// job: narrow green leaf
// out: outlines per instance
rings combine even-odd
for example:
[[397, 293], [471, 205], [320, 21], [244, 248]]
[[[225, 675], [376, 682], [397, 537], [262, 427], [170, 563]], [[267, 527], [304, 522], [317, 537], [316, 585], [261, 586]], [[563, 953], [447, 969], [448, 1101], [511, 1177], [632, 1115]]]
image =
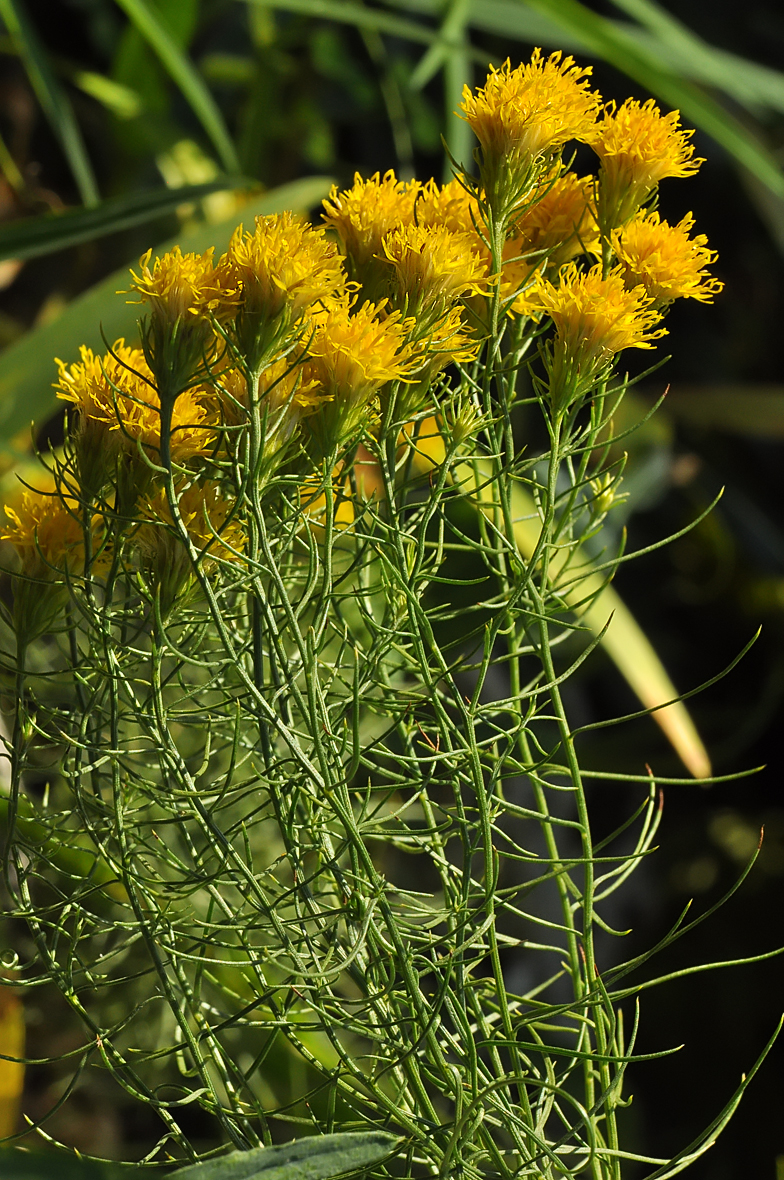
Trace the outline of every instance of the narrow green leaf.
[[544, 47], [559, 48], [572, 52], [588, 49], [585, 40], [578, 35], [570, 33], [544, 13], [536, 12], [518, 0], [471, 0], [469, 22], [471, 26], [483, 31], [521, 40]]
[[218, 107], [205, 83], [186, 54], [180, 48], [147, 0], [116, 0], [141, 35], [146, 40], [186, 99], [207, 133], [225, 169], [230, 172], [238, 172], [240, 168], [235, 148]]
[[421, 89], [437, 74], [442, 67], [448, 64], [453, 53], [458, 52], [464, 46], [467, 23], [469, 12], [470, 0], [450, 0], [437, 39], [426, 52], [412, 73], [409, 84], [414, 89]]
[[247, 1152], [234, 1152], [218, 1159], [197, 1164], [178, 1171], [176, 1175], [179, 1180], [257, 1180], [325, 1180], [359, 1168], [368, 1167], [386, 1158], [401, 1141], [398, 1137], [379, 1131], [370, 1131], [307, 1137], [285, 1145], [255, 1149]]
[[589, 10], [577, 0], [527, 0], [527, 6], [550, 17], [567, 32], [584, 38], [587, 49], [610, 63], [644, 86], [671, 107], [680, 109], [685, 117], [723, 146], [732, 156], [777, 194], [784, 195], [784, 174], [776, 159], [748, 128], [698, 87], [659, 67], [636, 42], [633, 33]]
[[0, 15], [16, 48], [24, 62], [31, 85], [52, 128], [60, 143], [76, 182], [83, 203], [88, 206], [96, 205], [100, 198], [92, 167], [68, 96], [60, 85], [51, 66], [47, 53], [25, 11], [21, 0], [0, 0]]
[[[436, 31], [420, 23], [403, 19], [379, 10], [366, 8], [350, 0], [248, 0], [255, 6], [268, 9], [276, 9], [303, 14], [314, 19], [328, 19], [366, 29], [371, 29], [420, 43], [429, 44], [437, 39], [438, 35]], [[117, 0], [124, 3], [129, 0]]]
[[203, 184], [185, 186], [181, 188], [162, 188], [107, 200], [88, 209], [75, 209], [60, 213], [53, 213], [0, 225], [0, 260], [7, 258], [25, 259], [47, 254], [57, 250], [154, 220], [187, 202], [198, 200], [212, 193], [238, 187], [241, 182], [238, 178], [223, 177]]
[[144, 106], [141, 94], [135, 90], [102, 74], [85, 70], [76, 70], [73, 75], [72, 80], [75, 85], [102, 105], [119, 119], [131, 119], [137, 117], [142, 111]]
[[[107, 339], [113, 341], [119, 337], [134, 338], [140, 310], [138, 304], [128, 303], [117, 291], [128, 287], [128, 269], [123, 267], [71, 302], [56, 320], [32, 330], [0, 356], [0, 444], [8, 445], [13, 437], [27, 429], [33, 421], [42, 422], [56, 405], [52, 384], [56, 375], [53, 357], [76, 358], [80, 343], [103, 352], [102, 328]], [[215, 225], [205, 225], [170, 242], [158, 245], [155, 252], [159, 254], [178, 243], [184, 251], [202, 252], [213, 244], [217, 253], [225, 249], [238, 222], [251, 223], [256, 215], [277, 212], [287, 209], [310, 209], [328, 193], [332, 180], [326, 177], [309, 177], [257, 196], [238, 210], [235, 216]]]
[[640, 23], [642, 30], [634, 30], [635, 39], [648, 56], [667, 63], [672, 71], [716, 87], [752, 109], [760, 105], [784, 111], [784, 74], [710, 45], [652, 0], [612, 0], [615, 6]]

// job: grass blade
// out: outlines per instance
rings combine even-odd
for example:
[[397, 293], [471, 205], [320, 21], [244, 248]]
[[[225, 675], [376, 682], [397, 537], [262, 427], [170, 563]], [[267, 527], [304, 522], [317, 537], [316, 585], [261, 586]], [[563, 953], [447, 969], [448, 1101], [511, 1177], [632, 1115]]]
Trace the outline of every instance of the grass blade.
[[107, 200], [87, 209], [75, 209], [60, 213], [52, 213], [0, 225], [0, 260], [8, 258], [27, 259], [51, 253], [64, 248], [151, 221], [172, 211], [185, 202], [198, 200], [212, 193], [238, 187], [241, 182], [238, 178], [223, 177], [203, 184], [185, 186], [181, 188], [162, 188]]
[[218, 107], [205, 83], [187, 56], [180, 48], [147, 0], [115, 0], [159, 59], [190, 105], [211, 141], [224, 168], [230, 172], [239, 172], [240, 168], [235, 148]]
[[401, 1141], [398, 1137], [378, 1131], [311, 1136], [283, 1145], [233, 1152], [219, 1159], [202, 1162], [177, 1171], [176, 1176], [182, 1180], [295, 1180], [326, 1180], [344, 1173], [366, 1168], [388, 1157]]
[[302, 14], [315, 19], [329, 19], [342, 23], [350, 24], [363, 29], [370, 29], [400, 37], [418, 43], [429, 44], [438, 40], [438, 32], [416, 21], [405, 20], [383, 11], [366, 8], [350, 0], [249, 0], [249, 2], [266, 9], [277, 9]]
[[414, 89], [422, 89], [444, 66], [448, 66], [452, 53], [459, 52], [464, 43], [469, 11], [469, 0], [451, 0], [440, 28], [437, 40], [433, 43], [420, 60], [410, 77], [410, 86]]
[[648, 55], [667, 62], [672, 71], [718, 88], [752, 110], [761, 105], [780, 111], [784, 110], [784, 74], [710, 45], [652, 0], [612, 0], [615, 6], [637, 21], [643, 29], [634, 31], [635, 38]]
[[93, 170], [68, 96], [60, 85], [52, 69], [47, 53], [25, 11], [20, 0], [0, 0], [0, 14], [10, 36], [25, 65], [30, 82], [46, 117], [59, 141], [77, 185], [81, 199], [86, 206], [95, 206], [100, 198]]
[[587, 50], [602, 58], [644, 86], [669, 106], [680, 109], [684, 117], [720, 144], [738, 161], [777, 195], [784, 195], [784, 173], [773, 154], [738, 120], [713, 99], [693, 84], [660, 67], [636, 40], [633, 32], [592, 12], [577, 0], [526, 0], [529, 7], [550, 17], [566, 31], [584, 39]]
[[[110, 342], [121, 336], [135, 336], [139, 307], [117, 296], [117, 291], [128, 287], [128, 268], [123, 267], [71, 302], [56, 320], [32, 330], [0, 355], [0, 449], [13, 450], [11, 439], [28, 430], [32, 421], [43, 422], [56, 406], [52, 384], [56, 375], [54, 356], [61, 356], [65, 360], [76, 356], [81, 343], [101, 352], [104, 348], [100, 327]], [[297, 210], [312, 208], [329, 192], [332, 180], [326, 177], [309, 177], [255, 197], [228, 219], [216, 225], [206, 225], [158, 246], [155, 252], [160, 253], [178, 243], [184, 251], [203, 251], [213, 244], [218, 252], [224, 250], [238, 222], [251, 223], [256, 214], [267, 214], [291, 208]], [[28, 439], [24, 437], [21, 447], [26, 447]]]

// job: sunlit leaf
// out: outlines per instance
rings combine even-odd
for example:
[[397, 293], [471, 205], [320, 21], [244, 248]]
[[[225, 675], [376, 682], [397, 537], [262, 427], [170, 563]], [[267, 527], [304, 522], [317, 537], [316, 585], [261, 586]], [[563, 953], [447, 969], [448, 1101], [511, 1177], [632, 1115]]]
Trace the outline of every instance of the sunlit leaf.
[[97, 101], [119, 119], [129, 119], [138, 116], [143, 110], [143, 99], [139, 92], [102, 74], [85, 70], [77, 70], [73, 76], [74, 84]]

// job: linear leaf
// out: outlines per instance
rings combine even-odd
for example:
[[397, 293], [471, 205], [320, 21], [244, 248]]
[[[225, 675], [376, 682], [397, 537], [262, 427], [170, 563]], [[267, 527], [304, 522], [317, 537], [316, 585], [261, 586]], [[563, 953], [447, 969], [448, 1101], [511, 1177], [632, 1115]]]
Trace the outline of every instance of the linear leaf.
[[60, 213], [53, 213], [0, 225], [0, 260], [7, 258], [26, 259], [42, 255], [153, 220], [175, 209], [183, 203], [200, 199], [212, 193], [238, 187], [243, 181], [239, 178], [224, 177], [206, 183], [178, 188], [162, 188], [107, 200], [87, 209], [75, 209]]
[[695, 85], [660, 67], [635, 40], [634, 34], [616, 23], [610, 22], [588, 9], [577, 0], [527, 0], [526, 6], [549, 16], [568, 32], [584, 38], [587, 49], [624, 72], [645, 87], [671, 107], [680, 109], [687, 118], [722, 145], [732, 156], [777, 194], [784, 195], [784, 174], [776, 159], [748, 128]]
[[[595, 637], [601, 636], [601, 644], [644, 706], [659, 725], [689, 772], [696, 778], [708, 778], [712, 772], [709, 757], [688, 712], [657, 654], [632, 614], [612, 587], [607, 585], [604, 574], [591, 569], [591, 559], [582, 550], [574, 559], [586, 575], [562, 591], [563, 599]], [[533, 498], [519, 483], [512, 487], [513, 540], [522, 556], [529, 560], [537, 549], [541, 530], [541, 521]], [[480, 461], [460, 464], [453, 473], [453, 482], [476, 509], [492, 518], [496, 510], [491, 469]], [[433, 432], [420, 437], [414, 461], [418, 470], [425, 473], [444, 461], [445, 453], [443, 441], [436, 427]], [[548, 570], [555, 579], [568, 555], [565, 551], [551, 558]]]
[[[676, 699], [679, 694], [652, 645], [632, 614], [613, 587], [604, 585], [603, 574], [589, 574], [572, 588], [566, 590], [564, 597], [594, 636], [602, 634], [602, 646], [646, 709], [656, 709], [652, 715], [691, 774], [697, 778], [709, 777], [711, 770], [709, 757], [685, 705]], [[518, 485], [513, 488], [513, 508], [515, 541], [522, 555], [530, 558], [538, 544], [540, 528], [534, 500]], [[581, 605], [591, 594], [599, 591], [598, 596], [586, 607]], [[550, 567], [553, 575], [558, 573], [557, 562]], [[589, 565], [586, 558], [580, 558], [581, 564]]]
[[742, 103], [752, 108], [762, 105], [779, 111], [784, 110], [784, 73], [772, 69], [710, 45], [671, 14], [650, 0], [611, 0], [617, 7], [639, 22], [643, 28], [634, 32], [638, 44], [646, 49], [649, 56], [655, 55], [660, 60], [664, 59], [675, 72], [719, 88]]
[[466, 28], [469, 12], [470, 0], [451, 0], [448, 6], [436, 40], [426, 52], [412, 73], [409, 84], [414, 89], [421, 89], [448, 63], [452, 53], [464, 46]]
[[179, 1170], [176, 1174], [179, 1180], [292, 1180], [325, 1180], [359, 1168], [366, 1168], [386, 1158], [401, 1141], [398, 1137], [380, 1131], [371, 1131], [307, 1137], [285, 1145], [260, 1148], [245, 1152], [237, 1151], [216, 1160], [207, 1161]]
[[350, 0], [248, 0], [261, 8], [276, 9], [298, 13], [317, 19], [329, 19], [342, 23], [352, 24], [359, 28], [371, 29], [421, 43], [428, 44], [438, 39], [438, 32], [418, 22], [402, 19], [379, 10], [366, 8]]
[[470, 11], [470, 25], [483, 31], [530, 42], [541, 46], [562, 48], [569, 51], [585, 50], [587, 46], [583, 37], [571, 34], [545, 13], [536, 12], [518, 0], [472, 0]]
[[[0, 356], [0, 443], [8, 448], [14, 436], [28, 429], [33, 421], [42, 422], [56, 405], [52, 384], [56, 374], [53, 357], [70, 358], [76, 356], [80, 343], [103, 352], [101, 329], [111, 342], [121, 336], [134, 337], [140, 309], [137, 304], [128, 303], [115, 293], [128, 286], [128, 269], [123, 267], [71, 302], [57, 319], [30, 331]], [[312, 208], [328, 191], [332, 181], [326, 177], [309, 177], [257, 196], [237, 211], [233, 217], [215, 225], [206, 225], [155, 248], [159, 254], [178, 243], [184, 251], [202, 252], [213, 244], [218, 252], [225, 249], [238, 221], [251, 222], [255, 216], [284, 210]]]
[[74, 177], [83, 203], [88, 206], [96, 205], [100, 198], [92, 167], [69, 99], [55, 75], [46, 51], [26, 13], [20, 0], [0, 0], [0, 15], [16, 48], [24, 62], [31, 85], [48, 121], [60, 143]]
[[156, 55], [179, 88], [207, 133], [225, 169], [235, 173], [240, 170], [236, 151], [219, 109], [212, 95], [191, 61], [178, 45], [147, 0], [115, 0], [120, 6]]

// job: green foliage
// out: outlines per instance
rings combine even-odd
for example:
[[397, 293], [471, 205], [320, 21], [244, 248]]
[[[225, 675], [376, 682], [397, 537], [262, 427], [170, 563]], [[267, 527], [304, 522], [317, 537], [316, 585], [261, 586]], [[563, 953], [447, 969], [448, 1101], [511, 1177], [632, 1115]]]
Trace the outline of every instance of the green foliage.
[[[611, 225], [596, 232], [604, 264], [517, 271], [525, 216], [550, 196], [555, 152], [494, 158], [493, 141], [477, 156], [482, 179], [460, 173], [467, 235], [423, 219], [444, 195], [387, 182], [355, 189], [368, 219], [346, 222], [350, 193], [331, 202], [346, 258], [321, 234], [285, 217], [262, 222], [218, 263], [174, 253], [133, 281], [149, 310], [139, 323], [141, 345], [62, 372], [60, 388], [78, 409], [62, 451], [47, 461], [53, 492], [29, 491], [6, 530], [19, 555], [4, 669], [13, 697], [5, 886], [11, 914], [29, 930], [29, 947], [11, 963], [17, 988], [54, 986], [84, 1031], [70, 1084], [99, 1062], [163, 1127], [142, 1163], [197, 1160], [194, 1177], [321, 1175], [375, 1161], [375, 1175], [619, 1179], [626, 1164], [647, 1163], [662, 1180], [692, 1164], [716, 1143], [778, 1033], [705, 1130], [672, 1157], [644, 1156], [625, 1145], [620, 1121], [634, 1068], [675, 1051], [637, 1052], [641, 994], [670, 980], [739, 963], [733, 958], [655, 974], [655, 959], [709, 916], [684, 913], [649, 951], [606, 955], [599, 943], [626, 937], [613, 923], [611, 900], [652, 853], [661, 817], [660, 782], [654, 772], [622, 775], [585, 768], [563, 688], [614, 623], [594, 613], [615, 570], [639, 556], [606, 543], [604, 523], [619, 495], [624, 463], [613, 427], [630, 380], [612, 367], [616, 352], [650, 343], [666, 309], [612, 266], [621, 249]], [[180, 1119], [196, 1103], [236, 1153], [213, 1161]], [[594, 780], [623, 785], [610, 831], [595, 834]], [[539, 444], [520, 447], [515, 426], [524, 407], [536, 414]], [[303, 1125], [319, 1134], [271, 1156], [275, 1139]], [[369, 1135], [352, 1155], [326, 1137], [360, 1127]], [[568, 223], [547, 251], [588, 252]], [[46, 806], [36, 806], [25, 783], [46, 768]], [[395, 259], [400, 224], [417, 248]], [[356, 225], [379, 235], [383, 249], [369, 250]], [[476, 512], [470, 529], [459, 512], [467, 502]]]
[[[327, 1180], [380, 1162], [400, 1144], [393, 1136], [377, 1132], [351, 1132], [303, 1139], [294, 1143], [234, 1153], [177, 1170], [176, 1176], [182, 1180]], [[22, 1153], [18, 1151], [6, 1151], [0, 1154], [0, 1180], [50, 1180], [55, 1170], [59, 1180], [118, 1180], [123, 1176], [140, 1174], [142, 1169], [129, 1165], [123, 1167], [71, 1157]]]

